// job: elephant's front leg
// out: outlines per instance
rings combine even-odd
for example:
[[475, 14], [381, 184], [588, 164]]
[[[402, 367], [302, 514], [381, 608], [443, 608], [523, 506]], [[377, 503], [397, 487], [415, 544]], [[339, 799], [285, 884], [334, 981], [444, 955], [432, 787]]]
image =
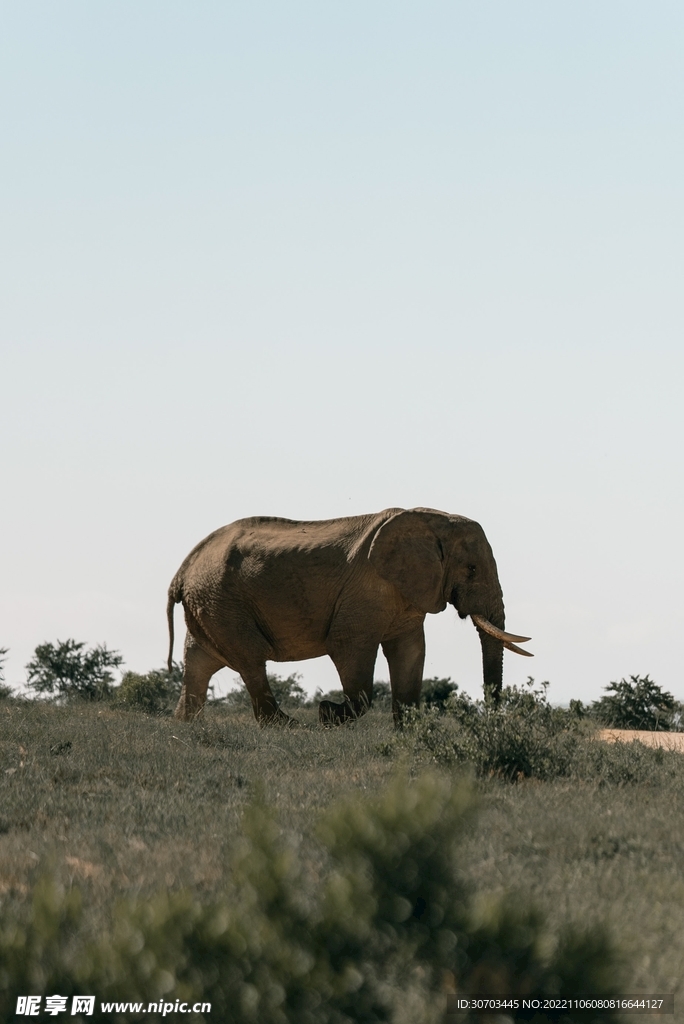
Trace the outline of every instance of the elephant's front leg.
[[321, 701], [319, 707], [319, 721], [326, 726], [341, 724], [359, 717], [369, 709], [372, 701], [373, 679], [378, 647], [378, 642], [369, 643], [366, 641], [360, 644], [329, 645], [328, 652], [339, 674], [345, 697], [344, 702], [338, 703], [327, 700]]
[[397, 638], [381, 643], [389, 666], [392, 696], [392, 708], [395, 724], [400, 728], [405, 707], [419, 706], [425, 657], [425, 639], [422, 621], [419, 626]]

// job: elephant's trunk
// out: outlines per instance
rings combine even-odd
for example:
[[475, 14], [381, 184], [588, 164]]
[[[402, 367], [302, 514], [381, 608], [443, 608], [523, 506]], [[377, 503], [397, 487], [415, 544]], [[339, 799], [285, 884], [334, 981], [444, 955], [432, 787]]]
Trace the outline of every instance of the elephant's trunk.
[[485, 701], [495, 705], [499, 702], [503, 679], [503, 645], [506, 634], [502, 632], [505, 627], [505, 615], [502, 595], [499, 587], [497, 594], [489, 594], [485, 601], [487, 606], [485, 615], [471, 614], [479, 635], [482, 650], [483, 672], [483, 684]]
[[482, 649], [484, 694], [486, 703], [496, 705], [499, 701], [502, 687], [503, 673], [503, 643], [478, 629]]
[[533, 656], [531, 652], [521, 649], [514, 641], [525, 642], [531, 638], [508, 633], [504, 629], [504, 620], [503, 602], [497, 603], [495, 613], [487, 617], [471, 612], [471, 617], [479, 633], [483, 657], [483, 674], [485, 698], [488, 702], [498, 704], [502, 687], [503, 653], [504, 647], [518, 654], [529, 657]]

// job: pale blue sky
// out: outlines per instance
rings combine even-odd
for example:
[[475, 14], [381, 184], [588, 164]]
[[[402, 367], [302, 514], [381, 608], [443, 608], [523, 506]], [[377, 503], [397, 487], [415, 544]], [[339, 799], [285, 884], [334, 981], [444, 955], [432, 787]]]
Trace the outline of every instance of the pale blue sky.
[[[612, 678], [646, 672], [684, 700], [680, 642], [684, 613], [682, 520], [684, 200], [684, 9], [680, 3], [578, 2], [320, 3], [40, 2], [0, 3], [0, 112], [3, 129], [0, 200], [0, 408], [2, 487], [0, 546], [0, 646], [10, 646], [7, 680], [19, 684], [35, 644], [68, 636], [121, 649], [128, 667], [143, 671], [165, 660], [165, 588], [188, 549], [216, 526], [253, 513], [317, 519], [396, 506], [430, 505], [479, 519], [497, 555], [511, 630], [533, 635], [534, 662], [506, 654], [507, 680], [550, 679], [552, 699], [595, 698]], [[428, 619], [428, 674], [450, 675], [475, 694], [480, 690], [476, 631], [449, 612]], [[309, 687], [334, 685], [332, 665], [319, 660], [297, 666]]]

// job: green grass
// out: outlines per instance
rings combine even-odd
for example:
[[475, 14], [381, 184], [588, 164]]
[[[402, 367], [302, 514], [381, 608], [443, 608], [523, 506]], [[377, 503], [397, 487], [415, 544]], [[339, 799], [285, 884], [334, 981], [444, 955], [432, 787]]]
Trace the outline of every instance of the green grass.
[[216, 899], [233, 885], [231, 862], [240, 843], [245, 806], [261, 795], [275, 810], [282, 833], [296, 846], [305, 891], [315, 893], [329, 866], [329, 853], [315, 833], [320, 816], [345, 797], [357, 801], [379, 794], [400, 768], [416, 775], [431, 765], [450, 777], [471, 772], [479, 810], [462, 830], [460, 861], [465, 878], [483, 900], [510, 893], [537, 906], [555, 930], [570, 921], [582, 926], [606, 923], [623, 953], [629, 990], [673, 992], [684, 1007], [684, 756], [633, 745], [600, 745], [583, 729], [563, 735], [564, 750], [558, 762], [542, 751], [545, 777], [498, 774], [466, 767], [457, 719], [440, 717], [438, 742], [431, 744], [421, 726], [396, 739], [388, 711], [374, 710], [354, 725], [334, 730], [319, 729], [315, 709], [297, 709], [298, 729], [258, 729], [249, 712], [209, 704], [200, 720], [190, 724], [97, 704], [56, 705], [7, 700], [0, 702], [0, 898], [4, 920], [25, 911], [37, 880], [46, 870], [68, 891], [76, 886], [83, 895], [83, 932], [95, 941], [110, 928], [112, 906], [122, 897], [149, 899], [157, 892], [189, 890], [200, 902]]
[[530, 781], [511, 787], [493, 781], [485, 785], [478, 824], [464, 851], [469, 877], [478, 889], [492, 893], [518, 891], [543, 910], [552, 924], [570, 920], [585, 924], [606, 923], [625, 951], [629, 989], [678, 993], [680, 1012], [684, 1011], [684, 812], [684, 800], [680, 787], [635, 785], [603, 786], [565, 782], [541, 783]]
[[330, 732], [317, 728], [315, 711], [299, 710], [300, 729], [258, 729], [251, 715], [209, 706], [201, 719], [189, 725], [174, 720], [112, 709], [102, 704], [73, 704], [64, 708], [40, 702], [3, 701], [0, 707], [0, 894], [5, 901], [21, 900], [29, 890], [38, 864], [50, 863], [63, 884], [77, 882], [86, 894], [87, 915], [96, 927], [114, 895], [148, 893], [162, 886], [213, 893], [223, 885], [227, 850], [238, 834], [244, 805], [260, 791], [276, 807], [288, 829], [297, 835], [310, 832], [318, 813], [340, 796], [353, 790], [376, 792], [393, 772], [393, 762], [377, 753], [378, 741], [391, 739], [391, 716], [374, 714], [351, 728]]

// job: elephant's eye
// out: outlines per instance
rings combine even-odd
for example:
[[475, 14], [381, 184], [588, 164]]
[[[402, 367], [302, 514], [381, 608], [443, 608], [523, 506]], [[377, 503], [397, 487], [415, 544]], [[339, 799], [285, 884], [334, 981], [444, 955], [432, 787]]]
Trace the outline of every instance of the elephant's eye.
[[476, 566], [474, 565], [469, 565], [468, 564], [467, 569], [468, 578], [471, 579], [475, 576], [476, 572]]

